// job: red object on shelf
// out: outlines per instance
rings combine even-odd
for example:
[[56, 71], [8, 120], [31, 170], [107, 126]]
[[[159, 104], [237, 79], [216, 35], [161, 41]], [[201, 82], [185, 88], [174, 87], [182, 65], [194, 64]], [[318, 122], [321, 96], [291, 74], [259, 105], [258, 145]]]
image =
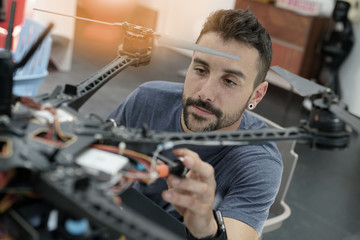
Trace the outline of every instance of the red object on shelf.
[[18, 4], [16, 4], [16, 8], [14, 20], [13, 41], [12, 49], [15, 49], [18, 39], [19, 34], [21, 29], [21, 25], [23, 24], [24, 20], [25, 0], [7, 0], [6, 3], [6, 17], [5, 21], [0, 21], [0, 48], [4, 48], [5, 46], [6, 38], [8, 33], [7, 32], [10, 16], [11, 9], [11, 5], [12, 1], [14, 1]]

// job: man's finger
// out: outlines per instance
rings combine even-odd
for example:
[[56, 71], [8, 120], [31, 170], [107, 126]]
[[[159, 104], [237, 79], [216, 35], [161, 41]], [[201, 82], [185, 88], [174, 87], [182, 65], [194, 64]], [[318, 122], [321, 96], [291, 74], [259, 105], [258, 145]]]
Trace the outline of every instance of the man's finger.
[[201, 195], [208, 195], [209, 197], [213, 193], [209, 187], [207, 183], [199, 181], [189, 178], [179, 178], [174, 176], [170, 176], [168, 180], [168, 183], [170, 187], [175, 189], [178, 190], [183, 190], [191, 193], [195, 193]]
[[201, 160], [198, 154], [188, 149], [182, 148], [180, 149], [176, 149], [173, 151], [176, 156], [181, 157], [183, 158], [183, 162], [184, 166], [191, 170], [193, 170], [205, 178], [210, 178], [214, 176], [214, 171], [213, 167], [209, 164]]

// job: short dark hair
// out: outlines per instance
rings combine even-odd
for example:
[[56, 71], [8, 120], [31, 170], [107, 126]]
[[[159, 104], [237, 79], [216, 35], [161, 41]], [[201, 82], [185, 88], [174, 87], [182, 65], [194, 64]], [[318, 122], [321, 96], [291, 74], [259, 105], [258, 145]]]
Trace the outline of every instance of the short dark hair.
[[218, 10], [212, 13], [204, 24], [199, 36], [196, 42], [198, 42], [203, 35], [209, 32], [213, 32], [220, 33], [224, 41], [234, 39], [240, 42], [255, 48], [259, 53], [259, 71], [254, 83], [254, 88], [263, 81], [264, 81], [272, 60], [272, 45], [270, 36], [265, 29], [259, 22], [254, 14], [248, 9], [244, 10], [238, 9], [231, 9], [227, 10]]

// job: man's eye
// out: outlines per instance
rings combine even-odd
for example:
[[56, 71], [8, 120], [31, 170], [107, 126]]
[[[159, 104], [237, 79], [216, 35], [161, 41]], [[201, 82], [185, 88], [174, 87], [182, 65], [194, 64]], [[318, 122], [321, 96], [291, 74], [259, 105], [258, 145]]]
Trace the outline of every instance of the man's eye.
[[205, 74], [205, 70], [201, 68], [196, 68], [194, 69], [196, 73], [197, 71], [197, 73], [203, 75], [201, 74]]
[[237, 84], [233, 81], [229, 79], [224, 79], [224, 81], [227, 85], [236, 86]]

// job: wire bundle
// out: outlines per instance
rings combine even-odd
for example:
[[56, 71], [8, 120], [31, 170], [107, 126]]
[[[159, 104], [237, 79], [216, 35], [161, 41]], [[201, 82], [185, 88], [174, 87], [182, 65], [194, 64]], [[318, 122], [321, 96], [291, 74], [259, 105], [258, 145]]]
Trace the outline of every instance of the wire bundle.
[[[46, 121], [48, 126], [48, 130], [42, 133], [40, 133], [34, 136], [37, 140], [44, 141], [47, 143], [50, 143], [58, 147], [62, 147], [64, 143], [71, 139], [69, 138], [71, 137], [66, 136], [62, 131], [60, 127], [60, 123], [56, 108], [51, 106], [44, 106], [38, 103], [37, 103], [30, 98], [28, 97], [20, 97], [20, 102], [25, 106], [31, 109], [38, 110], [44, 110], [50, 113], [52, 117], [53, 118], [49, 118], [43, 117]], [[41, 118], [38, 115], [37, 118]]]

